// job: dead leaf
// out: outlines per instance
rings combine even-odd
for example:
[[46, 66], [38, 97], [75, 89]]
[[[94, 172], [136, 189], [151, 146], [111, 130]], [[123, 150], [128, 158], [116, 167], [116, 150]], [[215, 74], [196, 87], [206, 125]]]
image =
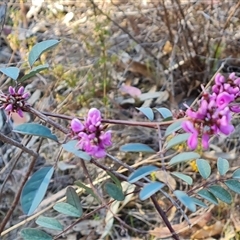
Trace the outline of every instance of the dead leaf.
[[142, 94], [140, 89], [139, 89], [135, 87], [124, 84], [122, 84], [119, 90], [120, 90], [122, 94], [128, 94], [133, 97], [137, 97], [141, 95]]
[[176, 188], [176, 181], [169, 173], [165, 171], [160, 170], [156, 172], [155, 175], [158, 180], [165, 183], [171, 187], [171, 190], [175, 190]]
[[166, 54], [171, 53], [173, 48], [172, 43], [171, 45], [170, 41], [166, 41], [166, 42], [163, 48], [163, 53]]

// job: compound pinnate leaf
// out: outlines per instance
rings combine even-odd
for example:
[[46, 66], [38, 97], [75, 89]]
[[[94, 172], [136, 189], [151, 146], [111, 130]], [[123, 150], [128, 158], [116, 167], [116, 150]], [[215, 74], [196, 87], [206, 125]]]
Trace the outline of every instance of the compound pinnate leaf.
[[166, 131], [165, 132], [165, 137], [173, 133], [174, 132], [175, 132], [182, 128], [182, 123], [187, 120], [185, 120], [181, 119], [183, 120], [178, 120], [173, 123], [167, 127]]
[[220, 157], [219, 157], [217, 161], [217, 167], [220, 175], [223, 176], [226, 174], [229, 169], [229, 164], [228, 160], [224, 159]]
[[231, 204], [232, 200], [232, 197], [230, 193], [222, 187], [217, 185], [214, 185], [209, 187], [209, 191], [216, 197], [220, 200], [228, 204]]
[[32, 47], [31, 51], [29, 52], [28, 61], [31, 67], [38, 59], [41, 55], [41, 54], [54, 47], [58, 44], [59, 44], [60, 41], [56, 40], [45, 40], [47, 41], [43, 41], [39, 43], [38, 43]]
[[183, 162], [199, 158], [200, 156], [198, 153], [194, 152], [184, 152], [182, 153], [181, 153], [175, 156], [170, 160], [169, 165], [177, 164]]
[[41, 125], [42, 124], [32, 123], [23, 123], [25, 124], [18, 125], [15, 127], [14, 127], [13, 131], [16, 132], [21, 133], [19, 134], [30, 135], [39, 136], [44, 138], [48, 138], [53, 140], [57, 142], [59, 142], [58, 141], [57, 137], [53, 134], [52, 134], [50, 129], [45, 126]]
[[161, 108], [155, 108], [162, 116], [164, 119], [169, 118], [169, 119], [173, 117], [171, 116], [173, 116], [171, 111], [168, 109], [163, 107]]
[[240, 182], [238, 180], [234, 179], [232, 179], [228, 180], [224, 181], [224, 182], [228, 188], [237, 193], [240, 194]]
[[74, 188], [70, 187], [68, 187], [66, 193], [67, 200], [66, 201], [67, 203], [73, 206], [79, 210], [80, 215], [82, 215], [83, 212], [79, 197], [76, 192]]
[[128, 144], [123, 145], [120, 147], [120, 151], [127, 152], [142, 152], [155, 153], [155, 152], [152, 148], [147, 145], [140, 143], [130, 143]]
[[62, 144], [63, 149], [74, 154], [76, 156], [86, 161], [90, 161], [91, 160], [91, 156], [90, 156], [86, 153], [78, 149], [77, 146], [78, 141], [76, 140], [72, 140], [64, 144]]
[[238, 169], [236, 169], [233, 173], [232, 177], [238, 179], [240, 179], [240, 168]]
[[206, 179], [210, 176], [211, 172], [211, 168], [208, 162], [209, 161], [207, 161], [203, 159], [197, 159], [196, 162], [198, 170], [201, 175], [204, 179]]
[[149, 166], [143, 166], [139, 168], [133, 172], [129, 175], [128, 180], [129, 183], [133, 183], [137, 181], [142, 178], [143, 178], [148, 175], [155, 171], [159, 170], [159, 168], [156, 168], [158, 167], [151, 165], [147, 165]]
[[183, 134], [179, 134], [175, 136], [170, 140], [167, 142], [166, 149], [167, 150], [175, 146], [187, 141], [190, 136], [190, 133], [185, 133]]
[[53, 238], [48, 234], [40, 230], [32, 228], [24, 228], [26, 229], [22, 229], [20, 233], [21, 233], [21, 237], [25, 240], [53, 240]]
[[143, 107], [139, 108], [135, 108], [137, 109], [143, 113], [150, 121], [153, 121], [154, 117], [154, 114], [152, 109], [148, 107]]
[[205, 189], [201, 189], [197, 194], [203, 198], [216, 205], [218, 205], [218, 201], [217, 199], [212, 193]]
[[105, 185], [106, 192], [107, 192], [109, 196], [118, 201], [123, 201], [125, 199], [125, 195], [123, 194], [122, 189], [119, 188], [116, 184], [109, 182], [108, 181]]
[[49, 68], [49, 65], [47, 64], [43, 64], [45, 65], [40, 65], [31, 69], [31, 71], [23, 76], [20, 80], [19, 82], [22, 82], [34, 76], [41, 71], [45, 70]]
[[56, 230], [62, 231], [63, 230], [63, 226], [61, 224], [57, 219], [49, 217], [41, 216], [40, 216], [36, 219], [35, 223], [42, 227], [43, 227], [51, 229]]
[[173, 192], [174, 194], [181, 203], [187, 207], [190, 211], [195, 212], [196, 210], [196, 206], [194, 200], [184, 192], [179, 190], [176, 190]]
[[7, 67], [5, 68], [0, 68], [0, 72], [2, 72], [4, 74], [8, 77], [16, 81], [19, 75], [20, 71], [20, 69], [16, 67]]
[[201, 207], [206, 208], [207, 208], [207, 205], [203, 202], [196, 198], [192, 197], [191, 198], [194, 202], [195, 204]]
[[150, 197], [158, 191], [163, 187], [165, 186], [165, 184], [158, 182], [153, 182], [146, 184], [141, 190], [139, 194], [140, 199], [143, 201]]
[[34, 173], [31, 177], [26, 183], [21, 194], [21, 198], [20, 200], [23, 211], [26, 215], [31, 215], [36, 209], [44, 197], [44, 196], [46, 192], [52, 176], [54, 171], [54, 167], [43, 167]]
[[82, 213], [75, 207], [68, 203], [62, 202], [58, 202], [60, 203], [56, 203], [53, 207], [54, 209], [60, 213], [64, 214], [68, 216], [77, 217], [81, 217]]
[[187, 184], [192, 185], [193, 181], [193, 179], [189, 176], [179, 172], [171, 172], [171, 176], [172, 175], [186, 182]]

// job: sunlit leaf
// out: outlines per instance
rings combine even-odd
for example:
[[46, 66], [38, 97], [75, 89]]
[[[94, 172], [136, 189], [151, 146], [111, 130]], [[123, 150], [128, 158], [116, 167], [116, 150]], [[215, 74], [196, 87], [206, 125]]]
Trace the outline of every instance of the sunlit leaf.
[[20, 71], [20, 69], [16, 67], [7, 67], [5, 68], [0, 68], [0, 72], [1, 72], [7, 76], [8, 77], [16, 81], [18, 78]]
[[137, 109], [143, 113], [150, 121], [153, 121], [154, 117], [154, 114], [152, 109], [148, 107], [143, 107], [139, 108], [135, 108]]
[[206, 208], [207, 208], [207, 205], [203, 202], [196, 198], [192, 197], [191, 198], [194, 202], [195, 204], [201, 207]]
[[174, 194], [181, 203], [187, 207], [190, 211], [195, 212], [196, 210], [196, 206], [194, 200], [190, 197], [184, 192], [179, 190], [176, 190], [173, 192]]
[[209, 161], [207, 161], [203, 159], [197, 159], [196, 162], [198, 170], [201, 175], [204, 179], [206, 179], [210, 176], [211, 172], [211, 168], [208, 162]]
[[66, 196], [67, 200], [65, 201], [69, 204], [70, 204], [75, 207], [75, 208], [79, 210], [80, 215], [82, 215], [83, 212], [79, 197], [76, 192], [74, 188], [72, 187], [68, 187], [66, 192]]
[[195, 159], [197, 159], [201, 156], [198, 153], [194, 152], [185, 152], [181, 153], [175, 156], [170, 160], [169, 165], [177, 164], [183, 162]]
[[236, 169], [233, 173], [232, 177], [238, 179], [240, 179], [240, 168], [238, 169]]
[[60, 41], [56, 40], [47, 40], [38, 43], [32, 47], [31, 51], [29, 52], [28, 61], [31, 67], [38, 59], [41, 55], [43, 53], [49, 50], [59, 44]]
[[167, 150], [175, 146], [187, 141], [190, 136], [190, 133], [186, 133], [182, 134], [179, 134], [175, 136], [167, 142], [166, 149]]
[[106, 192], [107, 192], [109, 196], [118, 201], [123, 201], [125, 199], [125, 195], [123, 194], [122, 189], [119, 188], [116, 184], [109, 182], [108, 181], [105, 185]]
[[193, 179], [189, 176], [179, 172], [171, 172], [172, 175], [186, 182], [187, 184], [192, 185], [193, 181]]
[[60, 203], [56, 203], [53, 207], [54, 209], [60, 213], [64, 214], [68, 216], [77, 217], [81, 217], [82, 213], [75, 207], [68, 203], [62, 202], [58, 202]]
[[182, 123], [187, 120], [184, 119], [182, 119], [175, 121], [175, 122], [168, 126], [165, 132], [165, 137], [177, 131], [182, 128]]
[[146, 184], [141, 190], [139, 194], [140, 199], [143, 201], [150, 197], [158, 191], [163, 187], [165, 186], [165, 184], [158, 182], [153, 182]]
[[238, 180], [234, 179], [230, 179], [225, 181], [224, 182], [228, 188], [237, 193], [240, 194], [240, 182]]
[[209, 187], [209, 191], [216, 197], [222, 201], [228, 204], [230, 204], [232, 201], [232, 197], [230, 193], [222, 187], [217, 185], [214, 185]]
[[218, 201], [217, 199], [212, 193], [205, 189], [201, 189], [197, 194], [203, 198], [216, 205], [218, 205]]
[[36, 224], [40, 225], [39, 226], [51, 229], [56, 230], [62, 231], [63, 230], [63, 226], [61, 224], [57, 219], [49, 217], [41, 216], [39, 216], [36, 220]]
[[44, 138], [48, 138], [54, 140], [54, 141], [58, 141], [57, 137], [53, 134], [52, 134], [50, 129], [45, 126], [41, 125], [42, 124], [32, 123], [23, 123], [25, 124], [21, 124], [14, 127], [13, 131], [16, 132], [21, 133], [19, 134], [30, 135], [39, 136]]
[[223, 176], [226, 174], [229, 169], [229, 164], [228, 160], [224, 159], [220, 157], [219, 157], [217, 161], [217, 167], [220, 175]]
[[64, 144], [62, 144], [63, 149], [74, 154], [76, 156], [86, 161], [90, 161], [91, 160], [91, 156], [90, 156], [86, 153], [78, 149], [77, 146], [78, 141], [76, 140], [72, 140]]
[[21, 200], [20, 200], [23, 211], [26, 215], [31, 215], [36, 209], [43, 199], [46, 192], [52, 176], [54, 171], [53, 167], [47, 166], [49, 167], [44, 167], [35, 172], [27, 182], [23, 188], [21, 195]]
[[53, 238], [48, 234], [38, 229], [30, 228], [25, 228], [23, 229], [22, 229], [20, 233], [21, 233], [21, 237], [25, 240], [53, 240]]
[[40, 65], [31, 69], [31, 71], [23, 76], [20, 80], [19, 82], [22, 82], [34, 76], [38, 73], [49, 68], [49, 65], [47, 64], [43, 64], [45, 65]]
[[172, 118], [172, 116], [173, 116], [171, 111], [169, 109], [162, 107], [160, 108], [155, 108], [162, 116], [164, 119], [168, 118]]
[[139, 168], [133, 172], [129, 175], [128, 180], [129, 183], [133, 183], [137, 181], [142, 178], [143, 178], [148, 175], [155, 171], [159, 170], [160, 169], [155, 166], [151, 165], [146, 165], [148, 166], [143, 166]]
[[155, 153], [155, 152], [152, 148], [147, 145], [140, 143], [130, 143], [128, 144], [123, 145], [120, 147], [120, 151], [127, 152], [142, 152]]

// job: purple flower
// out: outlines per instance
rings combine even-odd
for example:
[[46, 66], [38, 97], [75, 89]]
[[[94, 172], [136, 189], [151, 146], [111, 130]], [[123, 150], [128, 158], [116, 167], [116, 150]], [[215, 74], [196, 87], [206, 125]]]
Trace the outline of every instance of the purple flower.
[[225, 81], [224, 75], [223, 77], [220, 73], [217, 73], [215, 77], [215, 83], [218, 85], [222, 85]]
[[198, 134], [191, 134], [187, 142], [189, 148], [192, 150], [196, 149], [198, 144]]
[[73, 132], [77, 133], [83, 131], [85, 127], [84, 126], [81, 121], [76, 118], [74, 118], [73, 120], [72, 118], [71, 124], [71, 128]]
[[5, 108], [5, 110], [10, 112], [13, 108], [12, 104], [8, 104]]
[[228, 104], [234, 100], [234, 96], [229, 94], [230, 93], [224, 92], [220, 93], [217, 97], [216, 102], [218, 108], [221, 109], [225, 108]]
[[101, 113], [98, 109], [94, 108], [90, 109], [88, 113], [87, 120], [86, 122], [88, 123], [88, 121], [91, 125], [98, 126], [101, 124], [102, 117], [101, 119]]
[[105, 146], [111, 146], [112, 145], [111, 136], [111, 131], [107, 131], [107, 132], [101, 134], [99, 138], [101, 141], [101, 143]]
[[18, 115], [22, 118], [24, 117], [23, 113], [24, 112], [20, 109], [17, 110]]
[[20, 95], [22, 95], [24, 92], [24, 87], [22, 86], [19, 88], [17, 93]]
[[10, 85], [8, 90], [11, 95], [15, 95], [16, 93], [15, 89], [11, 86]]
[[232, 105], [234, 106], [230, 106], [230, 110], [235, 113], [240, 113], [240, 105]]
[[194, 134], [196, 134], [197, 136], [198, 133], [196, 129], [194, 127], [192, 122], [190, 121], [184, 121], [182, 124], [182, 128], [187, 132]]
[[210, 137], [209, 134], [205, 133], [203, 133], [202, 138], [202, 145], [205, 150], [209, 148], [209, 141]]

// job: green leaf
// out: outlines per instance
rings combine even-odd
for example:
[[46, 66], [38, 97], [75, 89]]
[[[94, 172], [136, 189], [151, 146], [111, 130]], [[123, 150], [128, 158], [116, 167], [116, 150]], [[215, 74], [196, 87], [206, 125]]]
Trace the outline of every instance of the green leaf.
[[106, 192], [107, 192], [109, 196], [118, 201], [123, 201], [125, 199], [125, 195], [123, 194], [122, 189], [119, 188], [116, 184], [109, 182], [108, 181], [105, 185]]
[[44, 167], [35, 172], [27, 182], [23, 188], [21, 195], [21, 199], [20, 200], [23, 211], [25, 214], [30, 215], [34, 212], [44, 197], [45, 194], [54, 171], [53, 167], [47, 166], [49, 167]]
[[167, 150], [175, 146], [187, 141], [190, 136], [190, 133], [186, 133], [182, 134], [179, 134], [175, 136], [167, 142], [166, 149]]
[[50, 129], [45, 126], [41, 125], [42, 124], [32, 123], [23, 123], [25, 124], [18, 125], [15, 127], [14, 127], [13, 131], [16, 132], [21, 133], [19, 134], [30, 135], [39, 136], [44, 138], [48, 138], [53, 140], [57, 142], [59, 142], [58, 141], [57, 137], [53, 134], [52, 134]]
[[56, 230], [62, 231], [63, 230], [63, 226], [61, 224], [57, 219], [49, 217], [41, 216], [40, 216], [36, 219], [35, 223], [42, 227], [43, 227], [51, 229]]
[[209, 187], [209, 191], [216, 197], [222, 201], [228, 204], [231, 204], [232, 200], [232, 197], [230, 193], [222, 187], [217, 185], [214, 185]]
[[90, 161], [91, 160], [91, 156], [90, 156], [86, 153], [78, 149], [77, 146], [78, 141], [76, 140], [72, 140], [66, 143], [67, 144], [62, 144], [63, 149], [74, 154], [76, 156], [86, 161]]
[[154, 117], [154, 114], [152, 109], [148, 107], [143, 107], [139, 108], [135, 108], [140, 111], [151, 121], [153, 121]]
[[238, 179], [240, 179], [240, 168], [238, 169], [236, 169], [233, 173], [232, 177]]
[[22, 229], [20, 233], [21, 233], [21, 237], [25, 240], [53, 240], [53, 238], [48, 234], [40, 230], [31, 228], [24, 228], [26, 229]]
[[165, 120], [167, 118], [171, 119], [173, 115], [172, 116], [172, 112], [168, 109], [163, 107], [159, 108], [155, 108], [162, 116]]
[[175, 156], [170, 160], [169, 165], [177, 164], [183, 162], [195, 159], [197, 159], [201, 156], [198, 153], [194, 152], [185, 152], [181, 153]]
[[220, 157], [219, 157], [217, 161], [217, 167], [220, 175], [223, 176], [226, 174], [229, 169], [229, 164], [228, 160], [224, 159]]
[[159, 168], [155, 166], [151, 165], [147, 165], [149, 166], [143, 166], [139, 168], [130, 174], [128, 178], [128, 182], [131, 183], [137, 182], [139, 179], [143, 178], [148, 175], [155, 171], [159, 170]]
[[31, 71], [23, 76], [20, 80], [19, 82], [22, 82], [34, 76], [38, 73], [49, 68], [49, 65], [47, 64], [43, 64], [45, 65], [40, 65], [31, 69]]
[[28, 61], [31, 67], [38, 59], [41, 55], [43, 53], [49, 50], [59, 44], [60, 41], [56, 40], [47, 40], [36, 44], [36, 45], [33, 46], [30, 52], [28, 57]]
[[69, 204], [70, 204], [75, 207], [75, 208], [79, 210], [80, 215], [82, 215], [83, 212], [79, 197], [76, 192], [74, 188], [70, 187], [68, 187], [66, 193], [67, 198], [66, 202]]
[[107, 172], [107, 173], [117, 186], [122, 190], [122, 186], [120, 181], [115, 175], [108, 171]]
[[127, 152], [142, 152], [155, 153], [155, 151], [147, 145], [140, 143], [128, 143], [130, 144], [126, 144], [120, 147], [120, 151]]
[[191, 177], [182, 173], [178, 172], [171, 172], [172, 175], [186, 182], [187, 184], [192, 185], [193, 181]]
[[195, 201], [184, 192], [179, 190], [176, 190], [173, 192], [174, 194], [181, 203], [187, 207], [190, 211], [195, 212], [196, 210], [196, 208]]
[[166, 185], [160, 182], [151, 182], [147, 184], [141, 189], [141, 190], [139, 194], [139, 198], [143, 201], [150, 197], [158, 191], [163, 187]]
[[60, 213], [64, 214], [68, 216], [77, 217], [81, 217], [82, 213], [75, 207], [72, 205], [68, 203], [62, 202], [58, 202], [60, 203], [56, 203], [53, 207], [54, 209]]
[[0, 68], [0, 72], [2, 72], [4, 74], [8, 77], [16, 81], [19, 75], [20, 71], [20, 69], [16, 67], [7, 67], [5, 68]]
[[165, 132], [165, 137], [177, 131], [182, 128], [182, 123], [187, 120], [184, 119], [182, 119], [175, 121], [175, 122], [168, 126]]
[[195, 204], [201, 207], [206, 208], [207, 208], [207, 205], [203, 202], [196, 198], [192, 197], [191, 198], [194, 202]]
[[212, 193], [205, 189], [201, 189], [197, 194], [203, 198], [216, 205], [218, 205], [218, 201], [217, 199]]
[[196, 162], [198, 169], [199, 172], [201, 176], [205, 179], [206, 179], [210, 176], [211, 172], [211, 168], [208, 162], [209, 161], [207, 161], [203, 159], [197, 159]]
[[224, 182], [228, 188], [237, 193], [240, 194], [240, 182], [238, 180], [234, 179], [232, 179], [228, 180], [224, 181]]

